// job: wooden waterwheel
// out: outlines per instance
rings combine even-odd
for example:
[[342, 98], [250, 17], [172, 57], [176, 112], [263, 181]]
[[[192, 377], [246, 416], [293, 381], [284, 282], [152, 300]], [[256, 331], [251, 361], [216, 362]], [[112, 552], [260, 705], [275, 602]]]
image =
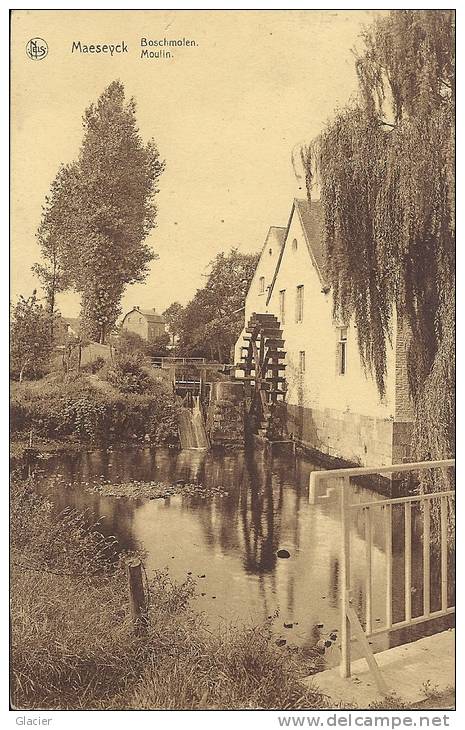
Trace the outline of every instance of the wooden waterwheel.
[[286, 381], [284, 376], [285, 364], [284, 340], [278, 319], [273, 314], [259, 314], [253, 313], [248, 323], [242, 349], [241, 362], [236, 366], [244, 371], [244, 379], [246, 383], [246, 420], [248, 431], [272, 439], [282, 438], [282, 426], [278, 417], [280, 410], [279, 404], [284, 402], [286, 393]]

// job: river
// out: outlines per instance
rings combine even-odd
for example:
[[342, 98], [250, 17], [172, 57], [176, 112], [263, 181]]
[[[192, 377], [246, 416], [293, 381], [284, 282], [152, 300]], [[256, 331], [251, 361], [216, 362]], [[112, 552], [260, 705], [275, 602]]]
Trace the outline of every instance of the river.
[[[99, 450], [57, 455], [40, 461], [39, 482], [41, 491], [49, 496], [57, 512], [69, 506], [88, 510], [92, 520], [102, 518], [101, 528], [104, 533], [115, 535], [123, 549], [143, 548], [147, 552], [146, 571], [167, 567], [174, 578], [181, 581], [190, 573], [197, 582], [195, 605], [198, 610], [204, 611], [211, 626], [262, 621], [278, 612], [274, 625], [275, 636], [291, 645], [309, 648], [327, 641], [326, 657], [329, 664], [337, 663], [339, 656], [335, 635], [339, 632], [340, 536], [339, 505], [337, 493], [312, 505], [308, 501], [309, 476], [314, 466], [308, 459], [278, 452], [271, 457], [262, 452], [229, 451], [225, 452], [145, 448], [141, 449]], [[90, 485], [101, 482], [120, 483], [132, 480], [146, 481], [199, 483], [208, 486], [222, 486], [224, 494], [212, 497], [193, 494], [152, 500], [105, 497], [87, 490]], [[385, 556], [381, 509], [374, 511], [374, 544], [372, 558], [374, 581], [373, 615], [375, 628], [383, 625], [385, 614]], [[351, 531], [353, 565], [352, 579], [354, 606], [361, 617], [364, 611], [365, 551], [363, 536], [363, 515], [354, 509]], [[403, 542], [394, 538], [393, 573], [393, 619], [403, 619]], [[412, 609], [415, 616], [422, 612], [421, 540], [414, 514]], [[372, 644], [376, 650], [412, 640], [438, 628], [438, 621], [382, 635]], [[381, 499], [375, 492], [353, 485], [351, 500]], [[288, 559], [277, 558], [277, 551], [284, 549], [291, 555]], [[438, 576], [439, 565], [432, 559], [432, 574]], [[403, 536], [403, 526], [398, 522], [398, 534]], [[432, 610], [439, 599], [437, 595], [432, 598]]]

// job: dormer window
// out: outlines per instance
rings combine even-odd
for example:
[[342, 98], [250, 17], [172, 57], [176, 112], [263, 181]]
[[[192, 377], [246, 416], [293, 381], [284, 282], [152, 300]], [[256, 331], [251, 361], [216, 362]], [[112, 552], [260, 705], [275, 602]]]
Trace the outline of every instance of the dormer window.
[[259, 279], [259, 293], [262, 294], [265, 292], [265, 277], [263, 276], [262, 275]]

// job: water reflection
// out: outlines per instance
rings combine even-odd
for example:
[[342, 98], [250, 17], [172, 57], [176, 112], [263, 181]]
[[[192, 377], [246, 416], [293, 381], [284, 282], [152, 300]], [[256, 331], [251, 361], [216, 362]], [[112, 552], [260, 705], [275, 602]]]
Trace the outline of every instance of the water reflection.
[[[55, 457], [44, 463], [41, 484], [60, 511], [67, 505], [90, 510], [95, 519], [103, 515], [102, 528], [106, 533], [116, 535], [122, 547], [128, 549], [143, 547], [147, 552], [147, 570], [168, 566], [175, 578], [183, 580], [189, 572], [197, 579], [197, 607], [206, 612], [212, 626], [225, 621], [263, 620], [279, 609], [275, 632], [291, 643], [309, 647], [339, 629], [340, 543], [339, 504], [337, 494], [314, 505], [308, 503], [309, 474], [314, 467], [309, 461], [286, 454], [267, 455], [263, 452], [233, 451], [224, 453], [162, 449], [99, 451]], [[86, 491], [85, 486], [103, 480], [117, 483], [134, 480], [175, 482], [179, 480], [223, 487], [227, 496], [179, 495], [162, 500], [136, 500], [108, 498]], [[385, 616], [385, 578], [386, 574], [383, 509], [374, 509], [372, 563], [374, 576], [373, 615], [375, 629], [383, 624]], [[354, 608], [362, 618], [365, 611], [365, 550], [363, 514], [354, 510], [351, 527], [352, 577]], [[403, 518], [401, 511], [393, 511], [396, 536], [393, 553], [393, 574], [394, 620], [402, 620], [404, 611]], [[422, 611], [422, 548], [420, 515], [413, 512], [414, 529], [412, 574], [414, 591], [412, 597], [413, 616]], [[428, 630], [423, 625], [381, 636], [373, 644], [377, 650], [415, 638]], [[362, 501], [379, 498], [374, 492], [354, 485], [352, 501]], [[283, 547], [292, 555], [289, 559], [278, 559], [276, 553]], [[329, 662], [338, 662], [338, 650], [335, 646], [329, 653]], [[438, 576], [439, 565], [432, 554], [432, 570]], [[438, 599], [437, 594], [432, 601], [432, 611]]]

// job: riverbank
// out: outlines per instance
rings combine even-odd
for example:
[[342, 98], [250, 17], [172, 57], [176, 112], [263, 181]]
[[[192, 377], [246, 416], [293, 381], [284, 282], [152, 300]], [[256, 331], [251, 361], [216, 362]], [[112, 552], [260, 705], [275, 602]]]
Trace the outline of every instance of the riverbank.
[[83, 514], [73, 509], [54, 517], [49, 501], [38, 494], [32, 481], [21, 482], [14, 480], [12, 486], [11, 511], [11, 554], [12, 702], [16, 709], [197, 709], [311, 709], [325, 706], [322, 694], [303, 684], [303, 678], [322, 665], [320, 654], [278, 645], [271, 629], [272, 620], [253, 626], [237, 627], [229, 625], [213, 632], [194, 608], [197, 594], [195, 582], [188, 576], [182, 581], [174, 582], [166, 570], [151, 570], [146, 579], [150, 597], [148, 630], [145, 636], [136, 635], [132, 624], [126, 574], [127, 560], [135, 553], [123, 553], [114, 538], [105, 538], [96, 527], [89, 527]]
[[97, 373], [66, 374], [53, 373], [38, 381], [12, 382], [10, 390], [10, 421], [14, 456], [20, 455], [28, 447], [31, 431], [33, 439], [32, 446], [43, 453], [89, 446], [122, 445], [178, 445], [178, 409], [172, 389], [164, 380], [158, 380], [150, 369], [141, 367], [131, 362], [125, 365], [128, 372], [120, 365], [102, 367]]

